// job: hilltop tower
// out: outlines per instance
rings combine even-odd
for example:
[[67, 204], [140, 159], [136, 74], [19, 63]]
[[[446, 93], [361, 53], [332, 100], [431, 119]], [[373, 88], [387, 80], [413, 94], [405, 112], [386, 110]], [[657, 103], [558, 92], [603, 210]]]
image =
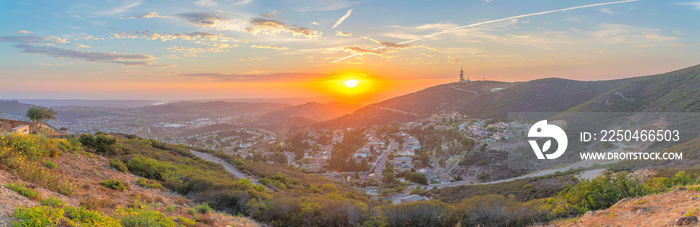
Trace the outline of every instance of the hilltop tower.
[[459, 82], [470, 82], [470, 80], [467, 76], [466, 80], [464, 77], [463, 66], [463, 64], [460, 69], [460, 78]]

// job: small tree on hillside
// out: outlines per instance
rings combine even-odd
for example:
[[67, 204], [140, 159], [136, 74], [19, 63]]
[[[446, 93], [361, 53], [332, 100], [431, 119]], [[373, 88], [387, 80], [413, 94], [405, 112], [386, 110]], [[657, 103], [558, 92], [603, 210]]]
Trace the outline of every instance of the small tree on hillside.
[[56, 112], [52, 109], [38, 106], [33, 106], [28, 109], [26, 115], [33, 123], [43, 123], [47, 120], [56, 119], [55, 116]]

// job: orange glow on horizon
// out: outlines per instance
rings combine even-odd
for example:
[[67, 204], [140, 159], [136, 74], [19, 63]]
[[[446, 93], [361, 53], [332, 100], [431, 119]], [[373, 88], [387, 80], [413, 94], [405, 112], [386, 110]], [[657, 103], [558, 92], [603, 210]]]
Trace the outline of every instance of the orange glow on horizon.
[[322, 78], [311, 82], [308, 87], [330, 96], [339, 101], [351, 103], [362, 103], [372, 98], [372, 96], [385, 89], [387, 82], [386, 80], [361, 73], [347, 73], [334, 74], [328, 77]]

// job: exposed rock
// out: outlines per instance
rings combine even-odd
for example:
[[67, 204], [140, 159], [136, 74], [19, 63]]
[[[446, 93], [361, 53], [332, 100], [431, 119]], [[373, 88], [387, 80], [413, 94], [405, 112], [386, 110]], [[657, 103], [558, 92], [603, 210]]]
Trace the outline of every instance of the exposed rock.
[[585, 213], [584, 216], [585, 217], [591, 217], [595, 215], [597, 213], [594, 211], [589, 211]]
[[684, 217], [677, 219], [674, 223], [674, 225], [682, 226], [685, 225], [691, 225], [695, 224], [699, 222], [698, 218], [695, 216], [687, 216], [689, 217]]
[[616, 203], [615, 205], [623, 204], [626, 203], [632, 199], [633, 198], [625, 198], [621, 200]]

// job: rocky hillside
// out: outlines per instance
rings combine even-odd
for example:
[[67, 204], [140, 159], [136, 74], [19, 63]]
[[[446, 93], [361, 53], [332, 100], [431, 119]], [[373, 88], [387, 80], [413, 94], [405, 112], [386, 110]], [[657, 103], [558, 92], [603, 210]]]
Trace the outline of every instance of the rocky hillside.
[[596, 211], [590, 211], [586, 213], [579, 219], [569, 220], [569, 223], [553, 223], [557, 226], [565, 225], [566, 226], [662, 226], [685, 225], [697, 226], [700, 213], [700, 192], [697, 191], [698, 186], [691, 186], [689, 187], [681, 187], [668, 193], [658, 194], [634, 198], [627, 198], [620, 201], [608, 209]]
[[0, 139], [0, 226], [9, 226], [13, 223], [25, 223], [35, 226], [40, 224], [70, 226], [93, 224], [100, 226], [256, 226], [256, 222], [246, 218], [236, 217], [214, 211], [205, 204], [197, 204], [189, 199], [165, 189], [159, 182], [145, 179], [125, 171], [124, 164], [115, 160], [110, 161], [102, 156], [87, 152], [80, 145], [69, 139], [48, 139], [31, 135], [3, 135]]

